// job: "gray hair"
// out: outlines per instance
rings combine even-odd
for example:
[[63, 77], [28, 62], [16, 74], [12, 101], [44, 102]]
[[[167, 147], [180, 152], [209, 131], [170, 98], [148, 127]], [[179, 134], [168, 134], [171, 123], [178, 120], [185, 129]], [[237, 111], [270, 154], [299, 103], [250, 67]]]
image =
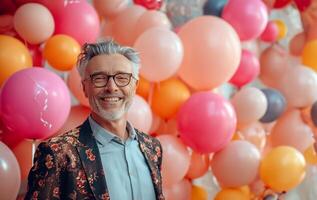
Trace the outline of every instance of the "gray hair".
[[85, 73], [85, 68], [86, 68], [89, 61], [95, 56], [103, 54], [109, 55], [116, 54], [120, 54], [124, 56], [129, 60], [132, 62], [132, 67], [133, 65], [132, 72], [133, 76], [137, 79], [139, 79], [139, 70], [140, 60], [139, 53], [134, 49], [130, 47], [122, 46], [117, 43], [112, 39], [107, 39], [107, 40], [95, 43], [91, 43], [89, 44], [87, 43], [83, 45], [82, 50], [78, 57], [77, 65], [77, 69], [82, 79], [84, 79]]

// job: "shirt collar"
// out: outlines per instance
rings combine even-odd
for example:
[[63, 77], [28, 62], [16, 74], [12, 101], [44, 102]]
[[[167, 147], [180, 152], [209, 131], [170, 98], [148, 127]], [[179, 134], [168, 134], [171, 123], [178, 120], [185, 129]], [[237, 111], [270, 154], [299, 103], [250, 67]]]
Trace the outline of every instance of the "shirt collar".
[[[90, 115], [88, 119], [93, 133], [93, 134], [96, 139], [97, 140], [102, 144], [106, 144], [110, 142], [115, 139], [115, 140], [119, 139], [120, 140], [117, 136], [101, 126], [100, 126]], [[127, 128], [126, 126], [129, 136], [129, 138], [133, 140], [133, 139], [137, 139], [135, 130], [129, 122], [127, 122]]]

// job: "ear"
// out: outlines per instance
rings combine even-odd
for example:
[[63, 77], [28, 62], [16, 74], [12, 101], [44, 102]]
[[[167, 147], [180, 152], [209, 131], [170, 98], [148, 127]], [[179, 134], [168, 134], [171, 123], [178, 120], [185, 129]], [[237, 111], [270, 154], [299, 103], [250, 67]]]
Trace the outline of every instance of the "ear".
[[85, 85], [84, 81], [81, 81], [82, 86], [85, 97], [88, 98], [87, 90]]

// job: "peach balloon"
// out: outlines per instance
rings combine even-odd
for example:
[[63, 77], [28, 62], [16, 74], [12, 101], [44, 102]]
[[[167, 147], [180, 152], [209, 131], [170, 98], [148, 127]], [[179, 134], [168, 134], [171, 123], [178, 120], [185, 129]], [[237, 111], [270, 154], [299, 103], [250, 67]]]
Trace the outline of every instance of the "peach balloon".
[[172, 186], [167, 188], [163, 188], [163, 192], [166, 200], [191, 200], [191, 184], [189, 180], [185, 179], [183, 179], [183, 180], [177, 183], [172, 185]]
[[13, 37], [4, 35], [0, 35], [0, 87], [4, 82], [4, 81], [17, 71], [33, 66], [32, 62], [32, 58], [29, 51], [25, 45], [20, 41], [17, 39]]
[[204, 175], [207, 171], [209, 167], [209, 161], [210, 163], [209, 154], [201, 154], [194, 151], [191, 151], [191, 155], [190, 166], [188, 171], [186, 175], [187, 178], [192, 179], [198, 178]]
[[313, 104], [317, 99], [317, 75], [315, 71], [305, 66], [296, 66], [288, 69], [282, 77], [280, 78], [279, 89], [286, 99], [287, 105], [289, 107], [296, 107], [300, 108], [309, 106]]
[[258, 172], [258, 168], [260, 163], [260, 153], [258, 149], [254, 145], [247, 141], [237, 140], [238, 141], [233, 141], [228, 144], [225, 148], [215, 153], [212, 159], [211, 164], [212, 170], [215, 176], [220, 183], [224, 187], [238, 187], [252, 183], [256, 178]]
[[183, 179], [187, 172], [189, 168], [190, 162], [190, 157], [189, 153], [186, 148], [186, 147], [181, 141], [181, 140], [174, 136], [168, 135], [163, 135], [156, 138], [160, 140], [163, 150], [162, 148], [163, 154], [162, 170], [163, 186], [166, 187], [171, 187], [172, 185], [177, 183]]
[[74, 67], [69, 73], [67, 79], [67, 84], [70, 90], [75, 97], [79, 102], [81, 104], [85, 106], [90, 107], [89, 104], [88, 98], [86, 97], [83, 91], [83, 87], [81, 82], [81, 78], [78, 71], [76, 67]]
[[223, 189], [219, 192], [217, 194], [214, 200], [248, 200], [250, 199], [249, 196], [242, 192], [241, 190], [237, 189], [226, 188], [224, 189]]
[[19, 9], [15, 12], [14, 19], [14, 25], [15, 29], [23, 39], [25, 39], [28, 43], [33, 44], [39, 44], [47, 40], [53, 34], [55, 27], [54, 19], [50, 11], [44, 6], [40, 4], [36, 3], [27, 3], [18, 8]]
[[128, 121], [132, 123], [133, 126], [143, 132], [148, 133], [149, 133], [152, 123], [152, 112], [150, 107], [146, 101], [141, 97], [137, 95], [135, 95], [132, 102], [131, 107], [129, 108], [127, 117]]
[[179, 134], [177, 124], [177, 120], [174, 118], [167, 120], [162, 120], [160, 124], [160, 125], [156, 131], [157, 134], [160, 135], [172, 135], [177, 137]]
[[276, 88], [279, 81], [281, 77], [287, 69], [288, 67], [288, 55], [287, 51], [282, 48], [281, 46], [274, 44], [263, 51], [260, 57], [260, 73], [259, 77], [265, 85]]
[[146, 11], [146, 9], [142, 6], [136, 5], [132, 5], [119, 14], [114, 20], [113, 27], [113, 33], [116, 40], [121, 44], [131, 46], [133, 45], [136, 38], [135, 38], [134, 34], [133, 34], [136, 28], [136, 25], [139, 19]]
[[240, 138], [249, 142], [256, 146], [258, 149], [258, 150], [262, 151], [264, 148], [266, 144], [266, 133], [264, 129], [260, 123], [256, 122], [246, 127], [239, 131], [239, 134]]
[[294, 109], [287, 112], [283, 115], [281, 117], [276, 123], [272, 130], [271, 134], [270, 135], [271, 144], [275, 147], [283, 145], [291, 146], [302, 152], [304, 152], [309, 146], [313, 144], [314, 140], [313, 139], [313, 133], [309, 126], [304, 123], [301, 118], [301, 114], [299, 110], [295, 109]]
[[295, 56], [299, 56], [301, 55], [305, 44], [306, 38], [305, 33], [303, 32], [296, 34], [291, 40], [289, 43], [289, 49], [291, 54]]
[[155, 27], [147, 30], [138, 38], [134, 44], [134, 46], [140, 54], [141, 61], [141, 65], [140, 74], [149, 81], [156, 82], [162, 81], [172, 76], [176, 73], [180, 66], [181, 62], [183, 58], [183, 48], [182, 43], [178, 36], [170, 30], [159, 27]]
[[152, 102], [152, 106], [153, 112], [157, 114], [159, 116], [164, 119], [169, 119], [176, 115], [180, 107], [190, 96], [191, 95], [189, 90], [185, 84], [183, 82], [176, 78], [171, 78], [160, 83], [154, 90]]
[[235, 94], [231, 100], [231, 102], [236, 112], [239, 127], [243, 127], [244, 126], [255, 122], [261, 118], [265, 113], [267, 108], [267, 100], [264, 94], [260, 89], [253, 87], [244, 87], [239, 91]]
[[124, 9], [128, 7], [129, 3], [129, 0], [113, 0], [109, 1], [101, 0], [93, 0], [93, 4], [99, 15], [106, 18], [112, 18], [114, 17], [124, 10]]
[[151, 129], [150, 127], [149, 133], [152, 134], [156, 132], [159, 128], [161, 124], [162, 123], [163, 123], [161, 118], [159, 117], [154, 113], [152, 113], [152, 118], [153, 116], [152, 122]]
[[51, 66], [58, 70], [65, 71], [71, 70], [76, 63], [78, 55], [80, 54], [80, 46], [78, 42], [73, 38], [67, 35], [59, 34], [49, 38], [44, 47], [43, 54], [44, 57], [48, 62]]
[[189, 86], [197, 90], [209, 90], [215, 88], [229, 80], [233, 76], [239, 65], [241, 56], [241, 47], [238, 35], [230, 25], [222, 19], [214, 16], [202, 16], [193, 19], [182, 26], [178, 34], [183, 42], [184, 50], [184, 58], [178, 73], [181, 79], [185, 81]]
[[133, 32], [129, 33], [134, 35], [134, 41], [137, 40], [138, 37], [147, 30], [154, 27], [160, 27], [168, 29], [171, 29], [172, 26], [171, 23], [165, 13], [159, 11], [153, 10], [147, 10], [139, 17], [137, 23], [135, 24], [135, 28]]

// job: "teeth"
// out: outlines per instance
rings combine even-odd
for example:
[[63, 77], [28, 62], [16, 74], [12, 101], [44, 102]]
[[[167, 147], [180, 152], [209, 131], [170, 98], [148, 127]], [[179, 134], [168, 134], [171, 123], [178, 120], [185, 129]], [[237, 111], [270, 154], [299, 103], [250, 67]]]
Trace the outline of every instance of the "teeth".
[[102, 99], [105, 101], [114, 102], [116, 102], [120, 100], [118, 97], [107, 97]]

